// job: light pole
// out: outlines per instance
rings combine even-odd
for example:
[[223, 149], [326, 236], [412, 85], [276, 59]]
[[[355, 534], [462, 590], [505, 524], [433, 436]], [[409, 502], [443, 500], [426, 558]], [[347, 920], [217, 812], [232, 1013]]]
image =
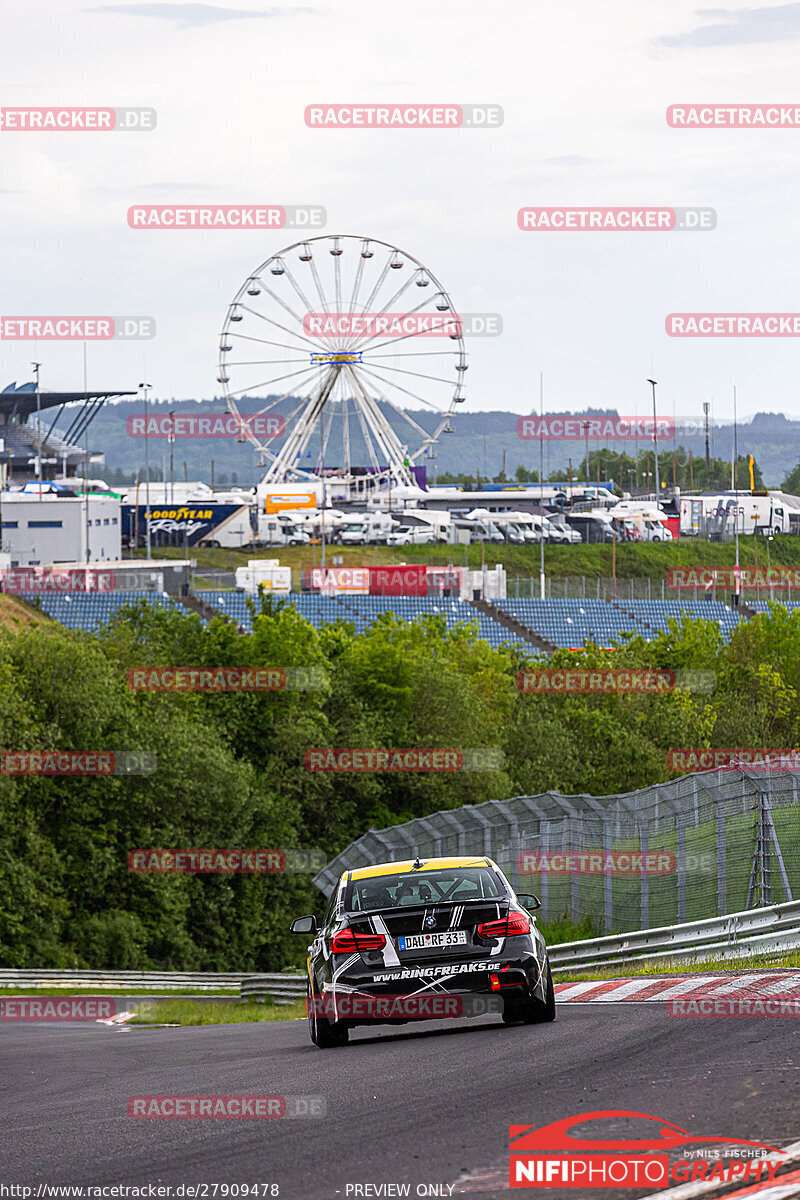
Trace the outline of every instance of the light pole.
[[540, 511], [540, 598], [544, 601], [546, 589], [544, 543], [544, 521], [543, 466], [544, 461], [543, 446], [544, 442], [543, 433], [543, 373], [540, 371]]
[[146, 498], [146, 555], [148, 562], [151, 557], [151, 536], [149, 490], [149, 450], [148, 427], [148, 393], [152, 385], [141, 381], [137, 387], [144, 392], [144, 419], [145, 429], [144, 433], [145, 449]]
[[170, 433], [168, 438], [170, 450], [170, 504], [174, 506], [174, 442], [175, 438], [174, 423], [174, 411], [169, 414], [171, 421]]
[[655, 484], [656, 504], [658, 504], [660, 495], [659, 480], [658, 449], [656, 402], [656, 392], [657, 380], [649, 379], [646, 381], [652, 385], [654, 427], [653, 432], [655, 463]]
[[736, 468], [738, 456], [737, 400], [736, 386], [733, 385], [733, 394], [734, 435], [732, 457], [732, 472], [735, 491], [735, 587], [734, 606], [738, 609], [740, 601], [740, 573], [739, 550], [739, 514], [738, 481], [736, 477]]
[[39, 373], [41, 364], [38, 362], [32, 362], [36, 380], [37, 431], [37, 446], [36, 467], [39, 495], [39, 501], [42, 501], [42, 464], [41, 457], [42, 453], [41, 432], [41, 413], [40, 390]]

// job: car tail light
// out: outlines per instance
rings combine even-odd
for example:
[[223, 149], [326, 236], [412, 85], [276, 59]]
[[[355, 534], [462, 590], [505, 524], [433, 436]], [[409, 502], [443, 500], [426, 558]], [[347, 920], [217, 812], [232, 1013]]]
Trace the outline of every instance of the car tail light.
[[529, 934], [531, 927], [529, 917], [522, 912], [509, 912], [508, 918], [480, 924], [477, 929], [478, 935], [484, 938], [495, 939], [510, 936]]
[[331, 953], [348, 953], [366, 951], [374, 951], [382, 949], [386, 943], [383, 934], [365, 933], [359, 933], [350, 928], [346, 928], [339, 931], [331, 938], [330, 945]]

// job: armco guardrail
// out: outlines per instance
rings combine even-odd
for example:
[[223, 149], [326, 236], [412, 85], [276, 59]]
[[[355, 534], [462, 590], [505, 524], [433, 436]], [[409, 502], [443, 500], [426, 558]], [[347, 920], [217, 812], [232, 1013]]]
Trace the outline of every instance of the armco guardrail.
[[194, 990], [222, 992], [238, 992], [246, 973], [158, 972], [44, 969], [18, 969], [0, 968], [0, 988], [55, 989], [85, 989], [96, 988], [160, 990], [179, 990], [183, 988]]
[[290, 1004], [306, 996], [307, 980], [306, 975], [271, 974], [269, 975], [251, 975], [243, 979], [241, 986], [241, 999], [253, 999], [258, 1000], [269, 996], [278, 1004]]
[[550, 946], [549, 957], [554, 971], [622, 965], [635, 961], [684, 958], [709, 959], [724, 959], [800, 948], [800, 901], [749, 910], [709, 919]]
[[306, 992], [306, 979], [305, 975], [283, 974], [113, 971], [95, 970], [19, 969], [0, 968], [0, 987], [24, 990], [60, 989], [83, 990], [111, 989], [118, 991], [122, 989], [130, 993], [141, 991], [180, 991], [185, 990], [238, 995], [243, 999], [263, 999], [270, 996], [277, 1004], [290, 1004], [303, 997]]

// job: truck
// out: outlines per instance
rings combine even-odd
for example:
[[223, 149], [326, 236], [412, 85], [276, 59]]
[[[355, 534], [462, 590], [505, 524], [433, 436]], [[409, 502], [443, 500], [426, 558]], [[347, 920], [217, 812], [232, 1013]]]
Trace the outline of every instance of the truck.
[[757, 533], [775, 535], [790, 532], [789, 510], [780, 493], [764, 492], [738, 492], [728, 491], [721, 493], [708, 493], [692, 496], [682, 496], [680, 504], [680, 535], [687, 537], [705, 537], [713, 541], [731, 537], [736, 534]]

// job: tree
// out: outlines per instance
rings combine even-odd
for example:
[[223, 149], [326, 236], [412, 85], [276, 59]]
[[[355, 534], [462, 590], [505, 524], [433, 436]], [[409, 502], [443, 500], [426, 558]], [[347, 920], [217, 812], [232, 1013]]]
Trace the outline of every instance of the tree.
[[781, 484], [781, 490], [787, 493], [794, 495], [800, 494], [800, 462], [799, 462], [786, 477]]

